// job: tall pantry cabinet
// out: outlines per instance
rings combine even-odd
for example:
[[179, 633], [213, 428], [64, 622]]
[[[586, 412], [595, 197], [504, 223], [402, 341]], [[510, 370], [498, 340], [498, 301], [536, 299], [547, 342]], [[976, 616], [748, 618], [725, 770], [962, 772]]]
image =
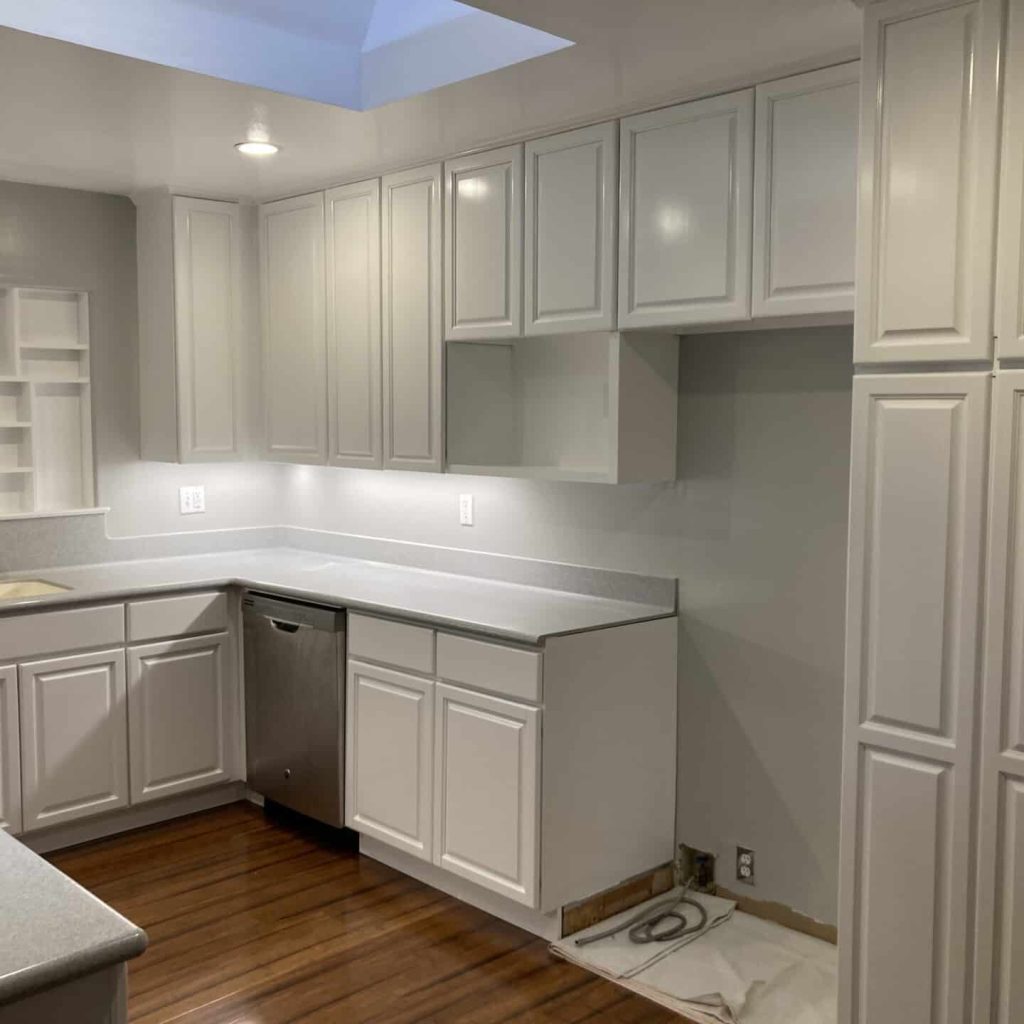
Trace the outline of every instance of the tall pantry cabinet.
[[[978, 814], [977, 734], [986, 668], [983, 643], [997, 617], [985, 600], [990, 483], [999, 493], [1005, 468], [989, 469], [992, 379], [1004, 373], [992, 363], [1000, 65], [1005, 0], [887, 0], [866, 5], [862, 81], [848, 589], [840, 911], [840, 1024], [985, 1024], [1022, 1019], [1024, 989], [1007, 1015], [997, 1016], [985, 991], [992, 966], [992, 923], [984, 924], [987, 891], [1000, 919], [1013, 902], [1008, 892], [996, 894], [982, 860], [975, 887], [977, 852], [992, 845], [996, 812]], [[997, 379], [998, 406], [1005, 406], [1004, 381]]]

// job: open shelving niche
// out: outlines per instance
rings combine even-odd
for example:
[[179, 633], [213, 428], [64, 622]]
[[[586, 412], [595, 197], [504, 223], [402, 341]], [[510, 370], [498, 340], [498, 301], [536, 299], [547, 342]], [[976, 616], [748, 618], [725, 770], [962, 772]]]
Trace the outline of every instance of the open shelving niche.
[[535, 337], [499, 342], [447, 342], [446, 355], [447, 470], [451, 473], [613, 483], [675, 480], [679, 341], [674, 334], [598, 332]]
[[84, 509], [94, 504], [89, 347], [88, 293], [58, 288], [0, 286], [0, 515]]

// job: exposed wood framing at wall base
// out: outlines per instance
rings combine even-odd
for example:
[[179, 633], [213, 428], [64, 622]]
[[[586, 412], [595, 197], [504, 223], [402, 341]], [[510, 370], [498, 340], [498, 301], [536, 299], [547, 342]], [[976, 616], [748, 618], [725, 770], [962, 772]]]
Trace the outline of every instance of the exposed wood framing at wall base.
[[802, 914], [783, 904], [765, 900], [761, 900], [737, 893], [720, 886], [717, 889], [717, 895], [728, 900], [735, 901], [739, 910], [750, 915], [779, 924], [792, 930], [797, 931], [833, 944], [837, 944], [837, 927]]
[[673, 864], [669, 863], [627, 880], [612, 888], [578, 902], [564, 906], [562, 912], [562, 936], [567, 937], [670, 890], [674, 884]]

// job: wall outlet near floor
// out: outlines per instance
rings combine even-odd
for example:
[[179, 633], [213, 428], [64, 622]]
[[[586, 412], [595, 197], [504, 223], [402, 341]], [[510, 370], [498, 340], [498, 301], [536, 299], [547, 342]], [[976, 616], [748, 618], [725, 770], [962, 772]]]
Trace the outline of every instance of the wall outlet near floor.
[[755, 879], [755, 854], [753, 850], [741, 847], [737, 847], [736, 867], [736, 880], [752, 886], [756, 884]]
[[472, 494], [459, 494], [459, 519], [460, 525], [467, 526], [472, 526], [474, 523], [474, 506]]
[[201, 513], [205, 513], [205, 487], [201, 485], [179, 487], [180, 514], [185, 515]]

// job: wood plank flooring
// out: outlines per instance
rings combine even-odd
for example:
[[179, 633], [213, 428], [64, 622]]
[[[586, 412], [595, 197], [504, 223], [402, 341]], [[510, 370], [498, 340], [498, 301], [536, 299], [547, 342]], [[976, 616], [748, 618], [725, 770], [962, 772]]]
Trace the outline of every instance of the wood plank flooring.
[[51, 862], [149, 932], [150, 948], [130, 966], [130, 1019], [137, 1024], [289, 1024], [293, 1022], [361, 1024], [661, 1024], [682, 1018], [549, 955], [544, 942], [338, 844], [337, 839], [293, 820], [267, 818], [258, 808], [241, 803], [51, 855]]

